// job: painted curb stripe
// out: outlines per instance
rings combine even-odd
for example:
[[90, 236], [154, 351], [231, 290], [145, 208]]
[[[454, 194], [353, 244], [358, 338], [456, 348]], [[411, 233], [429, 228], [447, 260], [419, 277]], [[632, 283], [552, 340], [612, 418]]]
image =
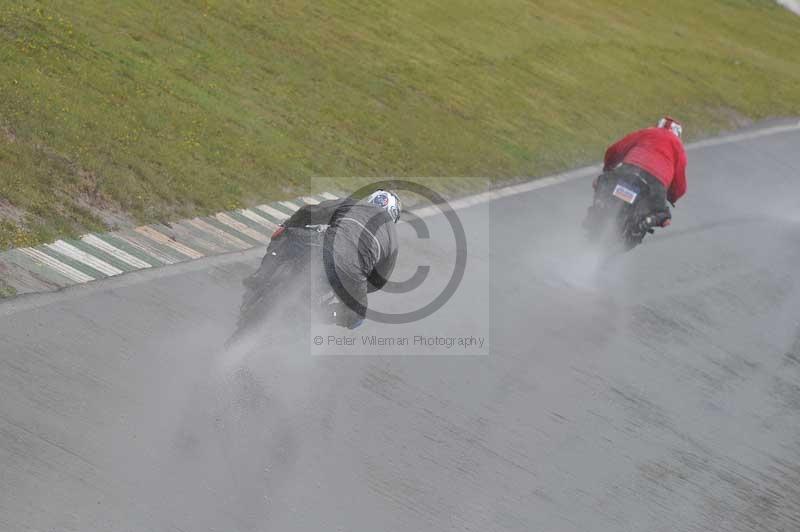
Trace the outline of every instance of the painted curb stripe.
[[105, 252], [91, 246], [80, 240], [66, 239], [63, 241], [81, 251], [90, 255], [97, 259], [99, 259], [120, 270], [124, 273], [135, 271], [139, 269], [119, 260]]
[[226, 246], [224, 242], [205, 232], [191, 224], [188, 220], [184, 220], [172, 224], [171, 228], [175, 235], [181, 242], [206, 255], [212, 255], [222, 253], [227, 253], [231, 251], [230, 246]]
[[139, 259], [125, 251], [116, 247], [94, 235], [90, 234], [81, 237], [81, 241], [102, 251], [122, 262], [136, 269], [152, 268], [152, 264]]
[[216, 236], [235, 248], [242, 249], [250, 249], [251, 245], [224, 231], [199, 218], [195, 218], [186, 222], [208, 233]]
[[278, 204], [290, 210], [292, 213], [296, 211], [300, 208], [300, 206], [292, 202], [288, 201], [279, 201]]
[[202, 218], [201, 220], [205, 222], [212, 227], [214, 227], [227, 234], [236, 237], [247, 245], [248, 249], [262, 245], [261, 241], [250, 237], [245, 234], [240, 232], [228, 225], [226, 225], [215, 218]]
[[31, 248], [20, 248], [19, 251], [34, 260], [57, 271], [60, 274], [76, 283], [85, 283], [96, 279], [88, 275], [38, 250]]
[[[51, 285], [57, 287], [62, 287], [74, 284], [74, 280], [60, 273], [54, 269], [39, 262], [34, 260], [29, 256], [23, 253], [18, 249], [11, 249], [3, 254], [3, 259], [23, 270], [27, 271], [31, 276], [44, 285]], [[15, 288], [20, 289], [20, 286], [15, 285]]]
[[255, 212], [249, 209], [243, 209], [238, 211], [241, 215], [273, 231], [277, 228], [277, 224], [261, 216]]
[[244, 243], [250, 248], [262, 245], [262, 242], [236, 230], [214, 218], [206, 218], [201, 220], [229, 235], [233, 236]]
[[102, 234], [91, 234], [96, 238], [113, 246], [118, 249], [124, 251], [131, 256], [143, 262], [143, 263], [152, 265], [152, 267], [156, 267], [167, 264], [151, 254], [146, 253], [140, 248], [133, 245], [128, 239], [123, 237], [119, 234], [106, 233]]
[[[320, 194], [319, 194], [312, 196], [312, 197], [320, 202], [328, 201], [329, 198], [327, 198], [324, 196]], [[337, 199], [339, 198], [335, 198], [333, 199]]]
[[331, 200], [339, 199], [338, 196], [328, 192], [324, 192], [319, 195], [326, 199]]
[[285, 213], [265, 204], [254, 207], [259, 211], [263, 212], [265, 214], [275, 222], [280, 223], [289, 217], [289, 214]]
[[[35, 263], [31, 259], [26, 260], [29, 264], [25, 267], [20, 266], [9, 257], [4, 254], [0, 254], [0, 286], [4, 285], [13, 288], [16, 295], [53, 289], [59, 287], [59, 285], [45, 280], [40, 276], [35, 274], [32, 267]], [[62, 279], [61, 287], [71, 282], [67, 279]], [[43, 269], [38, 264], [36, 270]], [[52, 275], [59, 275], [51, 270]]]
[[[193, 220], [185, 220], [182, 222], [203, 238], [215, 242], [221, 253], [228, 253], [244, 249], [240, 244], [233, 241], [233, 239], [224, 232], [215, 231], [212, 229], [219, 229], [214, 226], [209, 224], [207, 220], [197, 218]], [[197, 224], [196, 220], [199, 220], [204, 223]]]
[[110, 277], [110, 275], [70, 256], [45, 245], [42, 245], [35, 248], [38, 251], [74, 268], [79, 271], [96, 279], [101, 279]]
[[58, 240], [54, 243], [45, 245], [45, 247], [86, 265], [108, 276], [115, 276], [123, 273], [123, 271], [77, 248], [62, 240]]
[[315, 198], [311, 196], [304, 196], [300, 198], [300, 199], [307, 204], [311, 205], [315, 205], [320, 203], [320, 201]]
[[267, 227], [245, 216], [237, 211], [231, 211], [224, 214], [255, 231], [255, 232], [268, 238], [273, 233], [273, 229]]
[[140, 226], [133, 230], [160, 244], [168, 247], [189, 258], [196, 259], [205, 256], [201, 253], [172, 239], [164, 234], [149, 226]]
[[216, 220], [249, 237], [253, 240], [260, 244], [268, 241], [269, 237], [248, 226], [244, 223], [237, 220], [225, 213], [219, 213], [215, 215]]
[[166, 265], [176, 264], [186, 259], [184, 258], [178, 258], [165, 251], [156, 243], [139, 234], [131, 232], [130, 234], [124, 233], [117, 233], [112, 236], [124, 241], [129, 245], [137, 249], [146, 256], [154, 258]]
[[284, 213], [284, 215], [289, 216], [293, 215], [295, 211], [284, 205], [283, 205], [279, 202], [274, 202], [270, 205], [279, 212]]

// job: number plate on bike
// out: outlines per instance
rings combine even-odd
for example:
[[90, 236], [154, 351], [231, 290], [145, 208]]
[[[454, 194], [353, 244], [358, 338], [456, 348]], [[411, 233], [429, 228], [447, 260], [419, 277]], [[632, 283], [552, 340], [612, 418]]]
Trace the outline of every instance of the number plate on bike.
[[626, 202], [626, 203], [633, 204], [635, 200], [638, 195], [638, 191], [632, 189], [620, 184], [617, 184], [613, 192], [614, 196]]

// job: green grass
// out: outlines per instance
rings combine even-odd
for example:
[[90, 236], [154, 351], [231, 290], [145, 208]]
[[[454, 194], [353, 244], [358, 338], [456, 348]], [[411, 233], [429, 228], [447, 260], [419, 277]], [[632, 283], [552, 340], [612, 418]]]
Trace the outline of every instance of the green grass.
[[188, 1], [0, 1], [0, 243], [1, 247], [45, 241], [55, 237], [139, 222], [166, 220], [307, 193], [310, 176], [487, 176], [497, 180], [541, 175], [599, 158], [605, 145], [627, 129], [649, 124], [663, 112], [682, 117], [689, 137], [706, 135], [751, 119], [800, 114], [800, 19], [768, 0], [387, 0], [372, 3], [354, 0]]

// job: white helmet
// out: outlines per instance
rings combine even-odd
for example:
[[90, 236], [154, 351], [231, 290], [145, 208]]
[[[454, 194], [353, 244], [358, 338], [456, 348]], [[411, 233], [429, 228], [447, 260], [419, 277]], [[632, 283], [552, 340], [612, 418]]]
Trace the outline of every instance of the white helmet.
[[681, 123], [672, 118], [667, 115], [659, 120], [657, 127], [660, 128], [668, 129], [677, 136], [681, 139], [682, 133], [682, 127]]
[[399, 220], [402, 209], [402, 205], [399, 196], [394, 192], [381, 189], [378, 189], [367, 198], [366, 202], [385, 209], [396, 224]]

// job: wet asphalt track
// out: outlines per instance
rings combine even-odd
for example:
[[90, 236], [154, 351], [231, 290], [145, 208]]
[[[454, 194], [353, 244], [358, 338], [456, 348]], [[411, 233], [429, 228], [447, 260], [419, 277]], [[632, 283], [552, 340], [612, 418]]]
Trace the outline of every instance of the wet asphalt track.
[[[800, 135], [793, 132], [690, 151], [690, 192], [675, 212], [675, 224], [630, 254], [602, 267], [581, 242], [578, 225], [589, 198], [588, 179], [573, 181], [459, 212], [469, 238], [470, 259], [462, 288], [444, 308], [423, 322], [404, 326], [367, 325], [358, 336], [485, 335], [490, 344], [470, 356], [439, 348], [437, 356], [310, 356], [313, 346], [280, 339], [281, 344], [224, 351], [221, 346], [235, 321], [240, 279], [257, 265], [257, 254], [230, 255], [0, 304], [0, 530], [17, 531], [446, 531], [791, 531], [800, 529]], [[399, 278], [410, 276], [417, 264], [434, 265], [429, 283], [411, 295], [374, 297], [374, 305], [399, 312], [427, 299], [446, 280], [453, 245], [431, 243], [448, 234], [440, 217], [427, 219], [434, 241], [417, 240], [405, 225]], [[388, 353], [404, 350], [385, 346], [366, 351]], [[338, 346], [325, 352], [354, 353]]]

